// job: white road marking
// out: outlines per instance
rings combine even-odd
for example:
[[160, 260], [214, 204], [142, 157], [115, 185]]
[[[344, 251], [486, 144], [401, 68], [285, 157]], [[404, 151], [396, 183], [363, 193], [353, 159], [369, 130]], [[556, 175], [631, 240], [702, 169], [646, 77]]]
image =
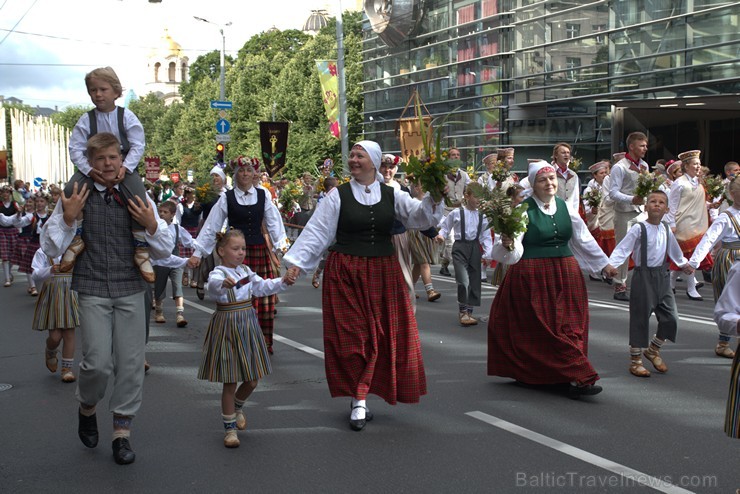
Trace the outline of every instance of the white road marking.
[[512, 433], [580, 460], [611, 472], [658, 491], [673, 494], [691, 494], [692, 492], [677, 486], [663, 479], [657, 478], [578, 448], [490, 415], [479, 411], [472, 411], [465, 414], [471, 417], [480, 420], [490, 425]]

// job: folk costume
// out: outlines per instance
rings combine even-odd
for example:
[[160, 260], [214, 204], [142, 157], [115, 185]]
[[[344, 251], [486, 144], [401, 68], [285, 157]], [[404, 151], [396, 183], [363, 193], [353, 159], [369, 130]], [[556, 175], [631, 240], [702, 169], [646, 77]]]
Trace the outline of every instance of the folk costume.
[[[383, 177], [377, 172], [375, 181], [368, 185], [361, 185], [354, 179], [331, 190], [321, 202], [299, 237], [283, 259], [288, 266], [297, 266], [304, 273], [313, 272], [327, 246], [329, 250], [324, 277], [322, 302], [326, 373], [331, 397], [348, 396], [353, 398], [353, 408], [362, 407], [359, 430], [372, 418], [364, 403], [368, 394], [378, 395], [388, 403], [417, 403], [427, 390], [420, 342], [408, 290], [390, 239], [394, 219], [399, 219], [406, 228], [425, 230], [439, 223], [442, 215], [442, 202], [435, 205], [428, 193], [421, 201], [383, 184]], [[376, 142], [362, 141], [356, 144], [368, 153], [376, 170], [380, 167], [381, 151]]]
[[29, 285], [28, 292], [32, 295], [37, 295], [36, 283], [31, 275], [33, 271], [32, 262], [36, 253], [40, 247], [40, 230], [49, 218], [48, 214], [41, 215], [37, 213], [31, 213], [23, 216], [17, 221], [16, 226], [22, 229], [19, 237], [17, 251], [18, 259], [17, 257], [18, 272], [27, 274]]
[[[18, 207], [15, 202], [10, 201], [0, 203], [0, 260], [2, 260], [5, 280], [5, 287], [10, 287], [12, 282], [11, 265], [15, 256], [17, 240], [19, 235], [18, 229], [15, 225], [15, 218], [18, 211]], [[10, 187], [4, 190], [9, 193]]]
[[[448, 190], [447, 197], [453, 206], [445, 206], [445, 216], [449, 214], [462, 203], [465, 188], [471, 180], [468, 174], [463, 169], [459, 169], [454, 173], [449, 174], [446, 178]], [[445, 240], [441, 255], [441, 263], [442, 267], [439, 273], [449, 276], [448, 266], [452, 261], [451, 252], [454, 239], [450, 233]]]
[[[691, 256], [689, 263], [694, 269], [698, 269], [705, 257], [718, 245], [720, 246], [713, 261], [712, 274], [712, 281], [715, 304], [725, 289], [728, 274], [733, 265], [737, 264], [740, 259], [740, 210], [737, 205], [733, 205], [720, 214], [707, 230]], [[730, 346], [731, 336], [720, 332], [718, 344], [715, 350], [717, 355], [729, 358], [734, 357], [734, 352]]]
[[[564, 168], [553, 161], [552, 165], [556, 170], [558, 183], [557, 196], [565, 202], [568, 207], [572, 208], [575, 212], [579, 212], [580, 202], [580, 180], [577, 174], [566, 165]], [[533, 185], [531, 181], [529, 185]]]
[[[649, 168], [644, 160], [635, 158], [627, 154], [614, 164], [611, 170], [608, 191], [609, 199], [614, 203], [614, 219], [615, 243], [620, 242], [626, 235], [629, 223], [643, 210], [642, 206], [632, 204], [638, 176], [641, 172], [647, 172]], [[617, 267], [618, 273], [614, 279], [615, 291], [615, 296], [623, 296], [626, 289], [626, 282], [628, 270], [628, 261]]]
[[[263, 279], [272, 279], [274, 275], [270, 253], [262, 232], [263, 221], [275, 249], [282, 249], [286, 244], [286, 232], [279, 212], [264, 189], [250, 185], [246, 191], [236, 187], [222, 194], [210, 211], [194, 244], [196, 257], [202, 257], [213, 252], [216, 242], [216, 233], [220, 232], [225, 220], [230, 227], [238, 229], [244, 233], [247, 249], [244, 263]], [[275, 295], [260, 296], [256, 302], [258, 317], [268, 350], [272, 354], [274, 323]], [[236, 170], [241, 166], [253, 166], [248, 159], [240, 157], [234, 161]]]
[[[196, 279], [197, 297], [202, 300], [205, 298], [204, 287], [207, 282], [209, 274], [217, 264], [215, 257], [217, 256], [214, 251], [209, 254], [202, 256], [200, 265], [194, 275]], [[205, 203], [201, 204], [201, 219], [199, 225], [198, 234], [199, 234], [212, 209], [220, 199], [218, 196], [213, 199]], [[226, 184], [226, 176], [222, 168], [217, 163], [210, 171], [208, 176], [212, 177], [215, 175], [221, 178], [223, 184]], [[224, 185], [220, 191], [219, 196], [228, 190]], [[193, 254], [195, 254], [195, 248]]]
[[481, 299], [481, 258], [491, 259], [492, 239], [491, 234], [488, 230], [488, 222], [479, 211], [461, 207], [452, 211], [440, 224], [440, 235], [446, 238], [451, 231], [455, 239], [452, 250], [452, 257], [457, 287], [457, 298], [459, 306], [459, 320], [461, 325], [466, 326], [476, 325], [478, 321], [471, 316], [475, 307], [479, 307]]
[[[510, 266], [492, 304], [488, 329], [488, 375], [512, 378], [528, 384], [571, 383], [571, 392], [576, 396], [599, 392], [600, 388], [592, 386], [599, 377], [587, 357], [589, 323], [588, 298], [581, 268], [588, 272], [600, 272], [608, 263], [577, 211], [570, 208], [558, 197], [553, 197], [551, 202], [545, 204], [533, 194], [527, 199], [529, 223], [526, 232], [514, 239], [514, 251], [509, 251], [498, 241], [494, 244], [493, 258]], [[553, 167], [542, 160], [529, 164], [529, 181], [533, 186], [538, 173], [555, 171]]]
[[192, 250], [193, 244], [193, 239], [185, 228], [173, 222], [168, 225], [168, 230], [174, 241], [174, 247], [170, 256], [164, 259], [152, 261], [155, 274], [155, 278], [153, 298], [155, 309], [155, 323], [166, 323], [163, 312], [163, 304], [168, 279], [171, 283], [172, 297], [176, 305], [176, 323], [178, 327], [187, 327], [187, 321], [184, 317], [183, 272], [188, 259], [180, 256], [180, 249], [184, 247]]
[[[720, 296], [714, 310], [714, 319], [718, 326], [721, 333], [737, 338], [740, 334], [738, 332], [738, 325], [740, 321], [740, 263], [735, 263], [728, 273], [725, 289]], [[736, 350], [730, 374], [730, 382], [724, 428], [726, 434], [731, 437], [740, 439], [740, 351]]]
[[[661, 222], [658, 226], [645, 222], [639, 222], [630, 228], [624, 239], [619, 243], [609, 259], [609, 263], [613, 266], [621, 265], [631, 254], [635, 265], [631, 282], [629, 341], [631, 359], [630, 372], [639, 377], [647, 377], [651, 374], [644, 368], [640, 355], [641, 349], [646, 349], [644, 354], [653, 364], [658, 372], [667, 372], [667, 367], [660, 356], [660, 349], [665, 340], [675, 341], [678, 325], [678, 313], [674, 295], [670, 285], [670, 278], [668, 270], [668, 259], [672, 260], [676, 265], [685, 266], [688, 261], [683, 255], [677, 242], [667, 223]], [[651, 341], [649, 336], [650, 324], [650, 315], [654, 312], [659, 323], [657, 332]]]
[[[176, 213], [176, 220], [179, 225], [183, 227], [192, 238], [197, 238], [197, 234], [202, 212], [202, 207], [194, 201], [187, 203], [183, 201], [178, 203]], [[181, 244], [179, 247], [179, 256], [182, 257], [187, 258], [191, 257], [194, 251], [193, 249]]]
[[[694, 177], [684, 174], [673, 182], [668, 198], [670, 210], [665, 219], [671, 227], [675, 229], [675, 235], [684, 254], [687, 258], [691, 258], [696, 247], [709, 226], [709, 218], [706, 203], [706, 194], [698, 176]], [[687, 296], [694, 300], [702, 300], [696, 289], [696, 280], [694, 275], [686, 276], [687, 286]], [[697, 269], [708, 270], [712, 268], [713, 262], [711, 255], [707, 252]], [[679, 158], [684, 162], [699, 157], [699, 151], [691, 151], [679, 154]], [[670, 270], [679, 272], [679, 268], [671, 263]]]
[[[85, 227], [81, 235], [86, 247], [75, 259], [71, 288], [78, 293], [82, 355], [76, 396], [81, 406], [78, 412], [80, 440], [88, 447], [96, 447], [97, 439], [96, 404], [105, 397], [110, 375], [114, 376], [109, 408], [114, 416], [114, 456], [117, 461], [125, 461], [116, 454], [128, 450], [126, 461], [133, 456], [128, 440], [131, 423], [141, 405], [144, 377], [146, 322], [148, 311], [145, 305], [146, 284], [137, 266], [132, 261], [135, 250], [131, 228], [131, 216], [116, 186], [107, 190], [96, 182], [82, 209]], [[77, 231], [77, 220], [69, 227], [64, 220], [62, 202], [58, 201], [54, 211], [42, 230], [41, 241], [42, 250], [51, 257], [62, 256]], [[168, 256], [174, 247], [165, 222], [158, 218], [156, 205], [150, 200], [149, 205], [157, 219], [157, 229], [153, 235], [145, 232], [152, 260]]]
[[[38, 248], [32, 261], [32, 275], [36, 286], [42, 286], [36, 302], [32, 324], [32, 329], [38, 331], [67, 330], [74, 330], [79, 324], [79, 310], [77, 293], [71, 289], [72, 273], [55, 272], [52, 267], [59, 264], [61, 257], [54, 259], [48, 257], [42, 250]], [[73, 372], [74, 360], [73, 355], [71, 359], [62, 358], [61, 378], [65, 382], [72, 382], [76, 379]], [[56, 349], [50, 350], [47, 344], [46, 351], [47, 368], [52, 372], [56, 372], [58, 362]]]
[[[210, 273], [206, 289], [207, 296], [216, 302], [216, 309], [211, 318], [206, 332], [198, 374], [198, 379], [224, 383], [232, 383], [257, 380], [271, 373], [271, 365], [267, 347], [253, 305], [253, 299], [272, 295], [284, 291], [287, 287], [280, 278], [272, 279], [263, 279], [246, 266], [239, 266], [234, 269], [219, 265]], [[223, 281], [229, 277], [237, 281], [248, 277], [249, 282], [241, 286], [228, 289], [222, 288]]]

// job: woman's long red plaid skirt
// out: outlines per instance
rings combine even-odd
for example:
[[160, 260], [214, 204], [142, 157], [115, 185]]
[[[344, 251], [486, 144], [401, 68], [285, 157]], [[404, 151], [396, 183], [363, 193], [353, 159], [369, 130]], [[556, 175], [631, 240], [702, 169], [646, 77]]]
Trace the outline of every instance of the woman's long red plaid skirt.
[[488, 375], [509, 377], [528, 384], [550, 384], [576, 382], [583, 384], [591, 384], [600, 378], [587, 358], [588, 346], [589, 317], [587, 293], [582, 273], [574, 257], [559, 258], [525, 259], [511, 266], [492, 304], [488, 329]]
[[403, 403], [417, 403], [422, 395], [426, 394], [426, 381], [417, 326], [409, 298], [409, 292], [396, 257], [358, 257], [330, 251], [326, 264], [322, 294], [325, 361], [327, 380], [332, 397], [349, 396], [362, 400], [369, 394], [378, 395], [390, 404]]
[[[251, 270], [264, 279], [270, 279], [275, 276], [273, 272], [269, 252], [266, 245], [246, 245], [246, 254], [244, 262]], [[271, 348], [273, 343], [274, 321], [275, 295], [271, 295], [266, 297], [255, 298], [253, 302], [256, 310], [261, 330], [268, 348]]]

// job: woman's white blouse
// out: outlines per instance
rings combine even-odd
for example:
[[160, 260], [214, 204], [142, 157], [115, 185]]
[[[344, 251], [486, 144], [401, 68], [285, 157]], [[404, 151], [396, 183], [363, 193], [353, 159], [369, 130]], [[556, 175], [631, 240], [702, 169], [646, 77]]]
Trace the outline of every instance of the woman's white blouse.
[[[311, 218], [294, 244], [282, 259], [288, 267], [296, 266], [304, 273], [315, 270], [324, 252], [333, 241], [336, 235], [341, 206], [341, 202], [338, 188], [333, 188], [317, 206]], [[442, 218], [444, 210], [441, 203], [435, 204], [428, 192], [421, 201], [413, 198], [406, 192], [394, 189], [395, 217], [402, 222], [407, 229], [425, 230], [438, 224]], [[366, 187], [353, 180], [349, 181], [354, 198], [361, 204], [367, 206], [379, 203], [381, 199], [381, 191], [380, 184], [377, 180], [368, 186], [369, 193], [365, 192]]]

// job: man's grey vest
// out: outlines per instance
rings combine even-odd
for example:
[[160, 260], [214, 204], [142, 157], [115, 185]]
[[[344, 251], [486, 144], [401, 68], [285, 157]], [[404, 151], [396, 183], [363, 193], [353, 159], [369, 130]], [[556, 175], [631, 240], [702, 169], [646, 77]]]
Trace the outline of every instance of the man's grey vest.
[[128, 296], [145, 290], [146, 286], [134, 261], [134, 242], [131, 230], [131, 218], [127, 208], [112, 198], [108, 205], [97, 189], [93, 189], [88, 198], [83, 210], [83, 226], [82, 238], [85, 244], [85, 250], [76, 258], [71, 288], [80, 294], [108, 298]]

